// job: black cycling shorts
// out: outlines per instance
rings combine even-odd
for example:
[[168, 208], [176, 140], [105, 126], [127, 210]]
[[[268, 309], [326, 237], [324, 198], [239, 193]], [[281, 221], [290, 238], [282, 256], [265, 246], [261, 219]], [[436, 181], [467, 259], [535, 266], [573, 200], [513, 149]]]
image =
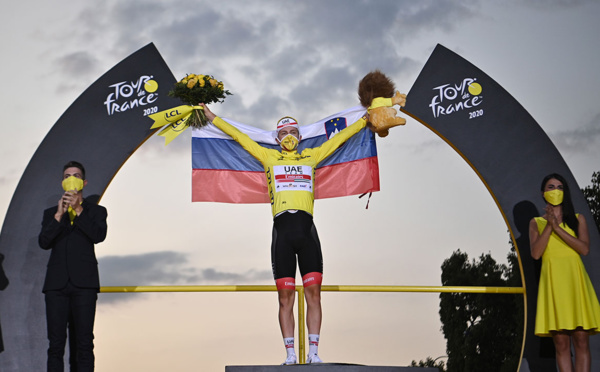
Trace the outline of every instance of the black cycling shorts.
[[296, 272], [296, 254], [298, 258], [298, 265], [302, 276], [314, 272], [323, 273], [323, 261], [320, 243], [316, 229], [313, 222], [313, 218], [309, 213], [302, 211], [298, 211], [294, 213], [285, 212], [277, 216], [274, 221], [272, 240], [271, 255], [272, 267], [274, 279], [287, 278], [295, 278]]

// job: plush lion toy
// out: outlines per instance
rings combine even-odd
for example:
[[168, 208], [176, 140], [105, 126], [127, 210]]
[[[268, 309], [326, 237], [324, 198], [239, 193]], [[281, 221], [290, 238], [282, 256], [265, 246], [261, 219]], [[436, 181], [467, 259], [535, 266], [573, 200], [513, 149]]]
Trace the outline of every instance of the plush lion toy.
[[405, 106], [406, 100], [406, 94], [401, 94], [395, 90], [394, 83], [384, 74], [378, 70], [369, 73], [359, 82], [358, 93], [361, 105], [369, 110], [369, 118], [368, 127], [380, 137], [386, 137], [389, 133], [389, 129], [395, 126], [406, 124], [406, 119], [396, 116], [397, 112], [392, 106], [395, 105]]

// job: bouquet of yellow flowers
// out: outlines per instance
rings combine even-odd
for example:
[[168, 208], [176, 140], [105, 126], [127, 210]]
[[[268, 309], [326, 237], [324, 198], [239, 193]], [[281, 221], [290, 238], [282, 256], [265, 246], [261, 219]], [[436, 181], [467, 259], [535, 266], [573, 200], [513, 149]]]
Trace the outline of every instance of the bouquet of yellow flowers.
[[[227, 95], [233, 95], [227, 90], [225, 90], [222, 82], [217, 80], [212, 75], [203, 75], [189, 74], [175, 84], [174, 88], [168, 93], [169, 96], [177, 98], [189, 105], [195, 106], [199, 103], [210, 103], [223, 102]], [[203, 110], [195, 109], [189, 120], [189, 125], [197, 128], [206, 125], [207, 120]]]

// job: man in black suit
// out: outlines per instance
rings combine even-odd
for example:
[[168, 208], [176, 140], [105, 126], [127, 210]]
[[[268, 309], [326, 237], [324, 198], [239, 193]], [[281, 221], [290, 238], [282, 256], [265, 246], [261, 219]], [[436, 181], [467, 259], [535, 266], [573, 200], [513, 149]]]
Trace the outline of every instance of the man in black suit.
[[87, 182], [85, 178], [85, 170], [82, 164], [73, 161], [66, 164], [63, 169], [63, 187], [65, 191], [57, 205], [44, 211], [41, 231], [39, 235], [39, 246], [44, 249], [51, 249], [43, 291], [45, 295], [48, 337], [49, 341], [47, 371], [64, 371], [63, 359], [68, 327], [70, 328], [69, 337], [75, 340], [76, 348], [69, 351], [76, 354], [76, 368], [78, 372], [94, 371], [93, 330], [97, 297], [100, 288], [97, 262], [93, 245], [101, 242], [106, 238], [107, 228], [107, 212], [105, 208], [83, 199], [82, 191]]

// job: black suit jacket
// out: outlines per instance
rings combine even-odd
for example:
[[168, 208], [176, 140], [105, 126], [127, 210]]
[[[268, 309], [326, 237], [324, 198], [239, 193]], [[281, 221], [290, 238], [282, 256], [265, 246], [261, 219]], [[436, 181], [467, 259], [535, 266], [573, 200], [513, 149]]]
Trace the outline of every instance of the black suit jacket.
[[107, 228], [107, 212], [104, 207], [85, 201], [82, 204], [83, 210], [81, 214], [75, 218], [72, 226], [67, 212], [63, 214], [60, 222], [56, 221], [55, 216], [58, 206], [53, 207], [45, 210], [42, 223], [42, 227], [38, 241], [42, 249], [51, 249], [51, 253], [47, 267], [47, 271], [43, 288], [43, 292], [50, 290], [58, 290], [64, 288], [69, 280], [73, 285], [83, 288], [100, 288], [97, 261], [94, 249], [94, 244], [102, 242], [106, 238]]

